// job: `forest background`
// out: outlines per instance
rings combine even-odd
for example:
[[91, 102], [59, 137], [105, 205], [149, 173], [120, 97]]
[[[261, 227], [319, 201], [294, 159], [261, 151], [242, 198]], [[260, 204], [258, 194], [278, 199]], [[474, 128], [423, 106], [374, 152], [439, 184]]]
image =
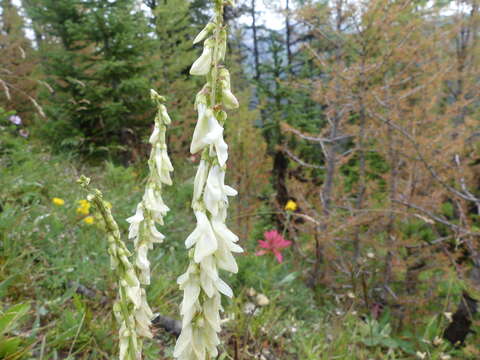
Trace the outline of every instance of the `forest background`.
[[[225, 13], [230, 30], [228, 67], [232, 70], [232, 86], [242, 105], [226, 124], [226, 141], [231, 145], [228, 181], [238, 192], [229, 222], [246, 252], [238, 257], [240, 272], [229, 280], [237, 297], [225, 303], [222, 359], [478, 359], [480, 355], [477, 303], [480, 299], [480, 122], [479, 0], [456, 1], [240, 0]], [[198, 157], [187, 152], [196, 117], [192, 102], [202, 83], [187, 73], [200, 51], [191, 41], [211, 16], [208, 0], [0, 0], [0, 359], [111, 359], [116, 350], [115, 324], [110, 311], [115, 288], [101, 232], [95, 226], [98, 220], [74, 182], [82, 172], [91, 177], [110, 202], [124, 235], [141, 194], [147, 172], [148, 137], [152, 129], [155, 107], [148, 96], [151, 87], [166, 97], [173, 123], [168, 135], [168, 144], [175, 169], [174, 186], [166, 189], [166, 201], [171, 208], [163, 230], [168, 239], [151, 254], [153, 278], [148, 300], [157, 314], [155, 338], [146, 348], [146, 359], [171, 358], [175, 335], [180, 295], [175, 280], [186, 269], [187, 255], [182, 242], [192, 229], [193, 215], [189, 209]], [[289, 245], [276, 248], [271, 234], [286, 239]], [[266, 18], [274, 16], [280, 26], [269, 28]], [[271, 248], [261, 250], [259, 240], [270, 241]]]

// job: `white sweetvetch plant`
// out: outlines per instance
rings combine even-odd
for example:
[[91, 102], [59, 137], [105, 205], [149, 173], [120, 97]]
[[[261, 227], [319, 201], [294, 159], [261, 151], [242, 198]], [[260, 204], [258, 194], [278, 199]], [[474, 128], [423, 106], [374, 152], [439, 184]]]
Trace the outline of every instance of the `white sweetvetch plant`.
[[[152, 147], [148, 163], [149, 167], [149, 175], [142, 201], [138, 204], [135, 215], [126, 220], [130, 223], [129, 230], [129, 238], [134, 240], [135, 258], [134, 266], [141, 285], [150, 285], [150, 263], [148, 259], [148, 251], [153, 248], [154, 243], [162, 243], [165, 237], [157, 229], [156, 224], [163, 225], [163, 218], [169, 210], [162, 198], [162, 185], [172, 185], [170, 173], [174, 170], [168, 155], [166, 141], [166, 129], [171, 121], [164, 103], [166, 99], [152, 89], [151, 94], [152, 101], [156, 103], [158, 111], [155, 120], [155, 126], [149, 140]], [[147, 302], [145, 290], [142, 286], [141, 290], [142, 304], [136, 311], [136, 316], [143, 320], [137, 328], [138, 335], [144, 338], [151, 338], [150, 326], [153, 315]]]
[[178, 283], [185, 294], [181, 305], [182, 331], [177, 341], [174, 352], [175, 358], [182, 360], [203, 360], [218, 356], [217, 346], [220, 342], [218, 335], [220, 328], [221, 294], [232, 297], [232, 289], [219, 277], [219, 268], [236, 274], [238, 268], [232, 253], [244, 251], [237, 243], [238, 237], [229, 230], [225, 224], [228, 206], [228, 197], [237, 195], [236, 190], [224, 184], [228, 147], [223, 138], [224, 126], [227, 116], [225, 109], [234, 109], [240, 105], [230, 89], [230, 74], [223, 64], [227, 46], [227, 32], [223, 20], [224, 5], [233, 5], [233, 1], [213, 0], [215, 9], [213, 20], [208, 24], [195, 39], [194, 43], [204, 42], [203, 54], [195, 62], [190, 70], [191, 75], [205, 76], [207, 82], [196, 98], [195, 105], [198, 114], [198, 118], [190, 149], [192, 154], [202, 152], [200, 164], [195, 178], [192, 206], [197, 222], [196, 228], [188, 237], [185, 244], [189, 252], [190, 263], [186, 272], [178, 278]]
[[119, 335], [119, 360], [142, 360], [142, 343], [140, 339], [143, 333], [143, 329], [148, 328], [150, 321], [151, 311], [145, 300], [145, 295], [134, 267], [128, 258], [132, 255], [122, 240], [119, 228], [111, 213], [109, 203], [103, 200], [102, 193], [98, 190], [90, 190], [89, 185], [90, 179], [83, 176], [78, 181], [89, 193], [87, 197], [88, 201], [92, 202], [103, 218], [103, 226], [107, 235], [108, 245], [108, 253], [110, 256], [111, 267], [114, 273], [118, 283], [118, 296], [113, 307], [113, 311], [116, 319], [120, 326]]

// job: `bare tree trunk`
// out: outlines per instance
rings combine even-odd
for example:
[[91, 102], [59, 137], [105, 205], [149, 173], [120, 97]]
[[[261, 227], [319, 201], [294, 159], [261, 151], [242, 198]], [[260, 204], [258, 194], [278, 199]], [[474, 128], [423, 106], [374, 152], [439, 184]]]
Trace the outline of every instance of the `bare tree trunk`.
[[[330, 125], [330, 131], [328, 137], [328, 141], [322, 143], [322, 147], [325, 159], [325, 181], [320, 191], [320, 199], [322, 206], [322, 213], [323, 217], [316, 229], [316, 233], [324, 236], [327, 232], [328, 228], [328, 223], [331, 213], [332, 201], [334, 186], [334, 180], [337, 168], [337, 156], [339, 149], [339, 144], [340, 124], [342, 116], [341, 114], [340, 103], [341, 90], [338, 78], [334, 80], [336, 102], [332, 103], [333, 113], [329, 121]], [[316, 236], [316, 261], [312, 270], [311, 277], [309, 282], [311, 287], [315, 287], [318, 283], [320, 263], [323, 259], [322, 253], [323, 247], [319, 238]], [[338, 0], [336, 9], [337, 13], [337, 30], [340, 34], [342, 23], [342, 0]], [[342, 53], [341, 45], [336, 43], [335, 56], [335, 64], [339, 63], [341, 59]]]
[[[273, 162], [273, 171], [272, 173], [274, 181], [274, 186], [276, 193], [276, 200], [279, 206], [282, 207], [286, 204], [289, 199], [288, 191], [286, 182], [288, 169], [289, 159], [287, 158], [282, 150], [277, 150], [274, 155]], [[280, 218], [279, 220], [283, 224], [278, 224], [282, 229], [284, 225], [283, 223]]]
[[254, 62], [255, 68], [255, 80], [259, 81], [261, 74], [260, 69], [259, 58], [258, 37], [257, 33], [256, 14], [256, 0], [251, 0], [251, 13], [252, 21], [253, 43]]
[[[359, 110], [359, 139], [358, 143], [359, 163], [359, 182], [356, 201], [355, 203], [356, 217], [362, 208], [366, 189], [366, 168], [365, 147], [366, 125], [366, 114], [364, 100], [363, 96], [367, 90], [365, 82], [365, 62], [364, 64], [365, 56], [364, 52], [362, 62], [360, 78], [361, 83], [360, 87], [360, 93], [358, 98]], [[360, 232], [361, 228], [359, 224], [356, 228], [353, 242], [354, 252], [354, 263], [356, 269], [360, 253]]]
[[[460, 102], [464, 101], [468, 92], [465, 88], [465, 79], [469, 77], [468, 73], [469, 67], [473, 65], [474, 61], [473, 58], [469, 61], [469, 57], [475, 57], [474, 54], [476, 42], [478, 15], [478, 2], [475, 0], [472, 3], [472, 7], [467, 19], [461, 26], [458, 34], [455, 40], [456, 44], [457, 77], [455, 81], [456, 86], [453, 90], [455, 101]], [[468, 110], [466, 105], [462, 105], [455, 120], [458, 125], [464, 123]]]
[[397, 194], [398, 160], [398, 154], [395, 149], [395, 140], [392, 129], [389, 125], [387, 128], [387, 135], [388, 149], [390, 164], [390, 176], [389, 193], [391, 208], [388, 217], [388, 221], [386, 230], [387, 234], [387, 253], [385, 259], [385, 267], [384, 288], [387, 289], [392, 278], [392, 267], [393, 253], [392, 249], [395, 242], [394, 233], [396, 216], [395, 211], [395, 201]]
[[291, 35], [291, 29], [292, 31], [290, 20], [291, 13], [290, 12], [290, 0], [286, 0], [286, 16], [285, 20], [286, 30], [286, 41], [287, 59], [287, 63], [288, 69], [287, 70], [289, 74], [293, 74], [293, 70], [292, 66], [293, 60], [292, 50]]

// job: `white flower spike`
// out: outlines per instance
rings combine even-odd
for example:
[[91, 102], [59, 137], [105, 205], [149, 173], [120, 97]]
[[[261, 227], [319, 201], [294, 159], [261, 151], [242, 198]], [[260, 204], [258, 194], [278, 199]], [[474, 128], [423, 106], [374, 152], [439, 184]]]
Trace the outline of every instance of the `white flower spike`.
[[[88, 187], [89, 179], [82, 176], [78, 182], [89, 192], [87, 199], [92, 202], [103, 218], [103, 223], [101, 226], [105, 231], [107, 235], [108, 245], [108, 250], [111, 260], [111, 267], [116, 277], [118, 288], [118, 295], [113, 307], [113, 312], [120, 327], [119, 332], [119, 360], [140, 360], [142, 357], [142, 337], [152, 337], [149, 328], [151, 319], [153, 315], [146, 302], [145, 293], [141, 287], [139, 278], [133, 266], [129, 260], [130, 253], [121, 238], [120, 231], [111, 213], [110, 207], [106, 201], [104, 201], [101, 192], [97, 190], [91, 191]], [[138, 208], [136, 215], [131, 218], [132, 224], [130, 231], [131, 235], [141, 232], [139, 225], [143, 216], [141, 208]]]
[[[135, 256], [134, 267], [130, 268], [131, 278], [138, 277], [136, 290], [127, 292], [135, 306], [133, 318], [136, 322], [136, 334], [141, 338], [151, 338], [150, 326], [154, 315], [148, 304], [145, 289], [139, 285], [149, 285], [151, 277], [150, 270], [150, 262], [148, 258], [148, 251], [153, 249], [153, 243], [162, 243], [165, 237], [158, 231], [156, 224], [163, 225], [163, 219], [169, 210], [162, 199], [162, 191], [163, 185], [172, 185], [171, 174], [173, 167], [169, 158], [166, 143], [166, 126], [172, 123], [164, 103], [167, 100], [152, 89], [151, 98], [157, 107], [157, 112], [154, 129], [148, 141], [152, 147], [148, 163], [150, 171], [144, 195], [141, 202], [137, 206], [136, 214], [126, 220], [130, 223], [129, 232], [129, 238], [134, 240]], [[125, 337], [121, 337], [121, 353], [126, 351]], [[142, 342], [137, 340], [140, 354], [135, 360], [141, 359], [141, 348]], [[124, 333], [128, 333], [128, 329], [124, 329]]]
[[189, 252], [190, 263], [186, 272], [178, 278], [178, 283], [184, 294], [180, 310], [182, 317], [182, 331], [175, 346], [174, 357], [180, 360], [204, 360], [214, 358], [218, 355], [217, 346], [221, 343], [218, 334], [221, 328], [221, 296], [233, 297], [233, 290], [220, 278], [219, 269], [234, 273], [239, 272], [233, 253], [242, 253], [242, 249], [237, 243], [239, 238], [229, 230], [225, 223], [229, 203], [228, 198], [237, 194], [236, 190], [225, 184], [225, 172], [228, 155], [228, 146], [224, 140], [224, 125], [228, 114], [223, 110], [238, 108], [238, 101], [231, 91], [230, 74], [220, 63], [225, 59], [227, 35], [223, 21], [223, 13], [224, 1], [215, 0], [215, 17], [195, 39], [195, 43], [205, 40], [203, 54], [191, 67], [191, 74], [206, 76], [207, 82], [196, 98], [195, 107], [198, 113], [198, 119], [194, 132], [190, 149], [192, 155], [202, 151], [202, 157], [195, 178], [192, 205], [197, 222], [195, 229], [186, 239], [185, 244]]

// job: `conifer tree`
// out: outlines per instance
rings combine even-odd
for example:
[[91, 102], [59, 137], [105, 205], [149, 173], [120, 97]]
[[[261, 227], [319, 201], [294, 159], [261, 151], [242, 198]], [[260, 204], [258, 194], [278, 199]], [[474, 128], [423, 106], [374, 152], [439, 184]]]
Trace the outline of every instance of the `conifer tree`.
[[126, 150], [119, 145], [129, 145], [135, 143], [136, 139], [133, 134], [144, 134], [148, 129], [148, 117], [146, 113], [150, 108], [147, 96], [151, 74], [155, 73], [151, 55], [154, 50], [145, 15], [136, 5], [135, 0], [106, 1], [40, 0], [29, 3], [27, 10], [35, 23], [42, 27], [41, 31], [44, 37], [41, 52], [44, 62], [44, 71], [51, 86], [55, 92], [46, 98], [49, 102], [47, 109], [48, 120], [45, 133], [58, 146], [72, 145], [77, 149], [94, 151], [101, 147], [110, 146], [110, 149]]
[[159, 70], [155, 75], [155, 85], [161, 93], [168, 93], [170, 98], [175, 99], [175, 104], [171, 112], [179, 126], [172, 130], [172, 135], [178, 140], [171, 143], [173, 152], [182, 151], [188, 143], [189, 132], [181, 130], [189, 127], [193, 129], [195, 115], [189, 98], [184, 95], [193, 92], [200, 84], [199, 79], [188, 76], [188, 72], [191, 65], [196, 58], [197, 50], [191, 46], [191, 39], [200, 29], [194, 22], [193, 4], [186, 0], [168, 1], [144, 1], [150, 9], [152, 14], [152, 23], [157, 40], [154, 58]]
[[0, 50], [2, 54], [0, 58], [0, 101], [5, 108], [16, 111], [20, 114], [22, 118], [29, 117], [24, 115], [28, 115], [34, 105], [39, 106], [34, 99], [34, 95], [36, 88], [36, 83], [30, 78], [36, 66], [36, 58], [29, 40], [25, 35], [23, 20], [19, 13], [19, 9], [13, 4], [11, 0], [1, 0]]

